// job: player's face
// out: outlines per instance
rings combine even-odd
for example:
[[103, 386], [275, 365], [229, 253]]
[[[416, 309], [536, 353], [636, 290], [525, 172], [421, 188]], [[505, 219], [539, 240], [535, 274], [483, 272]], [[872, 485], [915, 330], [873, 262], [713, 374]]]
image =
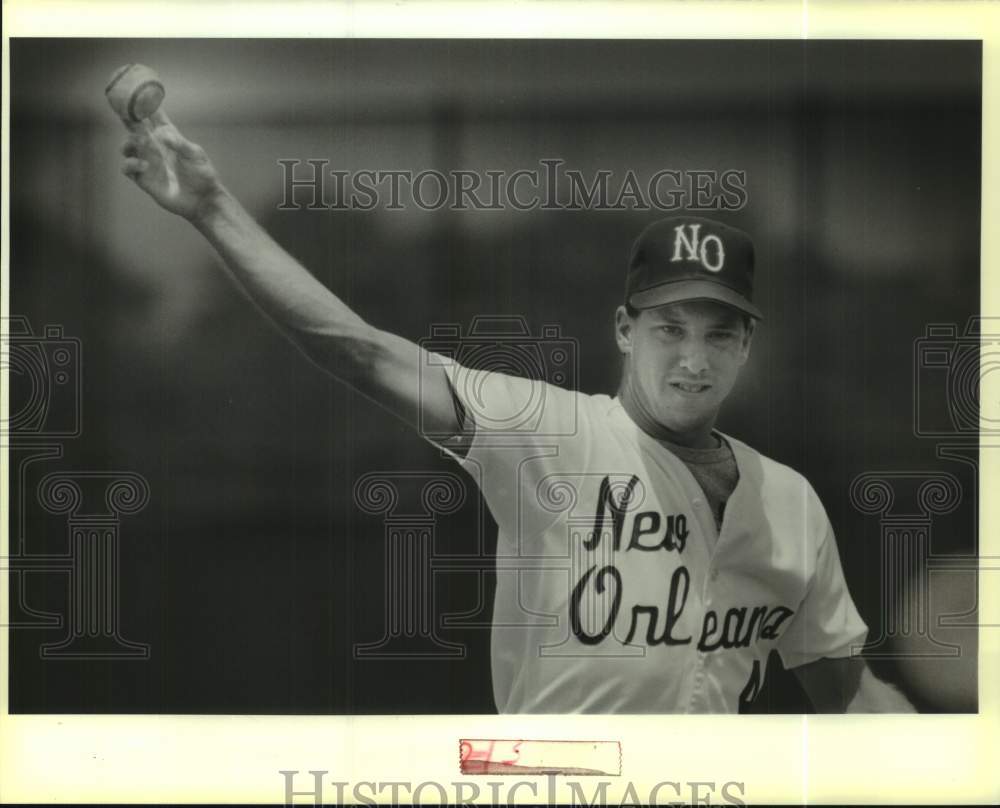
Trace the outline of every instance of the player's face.
[[641, 411], [643, 416], [678, 437], [693, 439], [710, 432], [722, 403], [728, 395], [748, 357], [752, 335], [752, 326], [748, 329], [741, 313], [723, 304], [702, 300], [682, 302], [640, 311], [638, 317], [630, 318], [623, 306], [617, 312], [617, 336], [619, 347], [626, 356], [626, 374], [622, 395], [629, 396], [632, 407]]

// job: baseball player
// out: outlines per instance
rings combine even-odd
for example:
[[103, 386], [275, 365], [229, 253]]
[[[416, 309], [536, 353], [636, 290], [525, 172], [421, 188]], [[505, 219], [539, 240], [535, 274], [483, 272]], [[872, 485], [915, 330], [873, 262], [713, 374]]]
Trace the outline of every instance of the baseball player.
[[187, 140], [161, 111], [132, 129], [124, 147], [123, 172], [165, 209], [189, 220], [208, 240], [252, 299], [312, 361], [419, 430], [471, 473], [498, 524], [497, 585], [491, 648], [494, 695], [499, 712], [736, 712], [758, 694], [771, 650], [794, 670], [817, 711], [913, 711], [906, 699], [851, 654], [868, 634], [845, 584], [834, 534], [821, 502], [804, 477], [715, 428], [716, 418], [749, 354], [760, 312], [752, 301], [754, 253], [748, 234], [711, 219], [681, 216], [652, 223], [632, 246], [623, 304], [615, 312], [615, 338], [624, 363], [618, 395], [587, 395], [504, 373], [476, 371], [369, 325], [276, 244], [228, 192], [203, 149]]

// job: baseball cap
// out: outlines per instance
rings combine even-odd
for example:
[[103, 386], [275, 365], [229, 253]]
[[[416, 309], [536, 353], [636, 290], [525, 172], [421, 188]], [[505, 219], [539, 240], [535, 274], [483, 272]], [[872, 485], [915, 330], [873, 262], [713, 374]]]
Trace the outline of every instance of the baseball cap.
[[653, 222], [642, 231], [632, 246], [626, 283], [625, 299], [635, 309], [645, 309], [687, 300], [708, 299], [724, 303], [760, 320], [763, 314], [752, 302], [754, 267], [754, 249], [752, 240], [747, 233], [718, 221], [696, 216], [677, 216]]

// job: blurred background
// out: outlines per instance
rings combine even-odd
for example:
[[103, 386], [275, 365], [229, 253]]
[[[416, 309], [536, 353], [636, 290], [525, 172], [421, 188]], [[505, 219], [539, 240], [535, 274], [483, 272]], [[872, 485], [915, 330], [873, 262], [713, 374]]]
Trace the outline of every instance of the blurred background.
[[[121, 521], [119, 607], [121, 636], [151, 646], [148, 660], [42, 659], [39, 646], [62, 638], [59, 628], [32, 626], [12, 631], [10, 703], [13, 712], [398, 713], [492, 713], [488, 629], [493, 579], [487, 568], [495, 531], [471, 484], [463, 506], [433, 523], [433, 552], [463, 569], [434, 572], [434, 617], [464, 614], [462, 625], [437, 625], [441, 657], [355, 658], [354, 645], [380, 642], [386, 625], [387, 556], [384, 518], [356, 509], [352, 490], [365, 474], [382, 472], [462, 473], [410, 430], [314, 368], [235, 289], [209, 248], [189, 225], [162, 212], [118, 171], [125, 132], [102, 95], [111, 71], [130, 61], [152, 65], [167, 84], [166, 110], [185, 135], [204, 146], [234, 193], [283, 246], [372, 324], [419, 341], [436, 322], [468, 325], [476, 315], [522, 315], [534, 334], [553, 323], [577, 345], [581, 391], [614, 393], [619, 368], [611, 329], [631, 241], [656, 210], [279, 210], [285, 183], [280, 160], [324, 159], [337, 169], [515, 171], [554, 157], [591, 178], [598, 170], [647, 178], [660, 169], [746, 171], [747, 205], [721, 216], [757, 238], [759, 304], [765, 314], [751, 361], [719, 427], [808, 476], [829, 511], [854, 599], [876, 638], [885, 625], [881, 518], [852, 505], [850, 483], [865, 471], [953, 475], [961, 490], [958, 506], [933, 518], [930, 552], [952, 563], [950, 575], [916, 579], [924, 600], [975, 622], [976, 582], [967, 560], [976, 550], [976, 449], [941, 458], [937, 448], [962, 430], [948, 417], [950, 359], [928, 376], [913, 358], [929, 324], [954, 324], [960, 334], [979, 311], [980, 47], [978, 42], [114, 40], [15, 40], [11, 48], [11, 308], [40, 335], [48, 324], [79, 340], [81, 435], [58, 441], [63, 455], [9, 465], [23, 496], [11, 498], [10, 524], [22, 525], [25, 555], [67, 554], [67, 521], [36, 504], [39, 481], [54, 469], [138, 472], [149, 482], [149, 504]], [[974, 629], [935, 628], [936, 636], [961, 647], [961, 657], [871, 661], [926, 711], [976, 710]], [[65, 573], [40, 571], [19, 578], [15, 615], [65, 614], [69, 596]], [[755, 711], [807, 711], [793, 679], [773, 663]], [[26, 376], [11, 374], [12, 413], [32, 396]], [[928, 437], [914, 428], [916, 401], [924, 416], [947, 424]], [[77, 405], [66, 396], [51, 401], [51, 418]]]

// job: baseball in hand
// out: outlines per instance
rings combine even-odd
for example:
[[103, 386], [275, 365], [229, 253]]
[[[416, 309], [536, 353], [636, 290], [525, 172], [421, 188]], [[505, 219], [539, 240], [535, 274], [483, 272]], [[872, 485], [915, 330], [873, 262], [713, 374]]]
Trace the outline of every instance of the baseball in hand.
[[165, 96], [165, 89], [157, 73], [145, 65], [133, 63], [125, 65], [114, 71], [106, 88], [105, 93], [111, 107], [124, 122], [137, 123], [148, 118], [159, 108]]

